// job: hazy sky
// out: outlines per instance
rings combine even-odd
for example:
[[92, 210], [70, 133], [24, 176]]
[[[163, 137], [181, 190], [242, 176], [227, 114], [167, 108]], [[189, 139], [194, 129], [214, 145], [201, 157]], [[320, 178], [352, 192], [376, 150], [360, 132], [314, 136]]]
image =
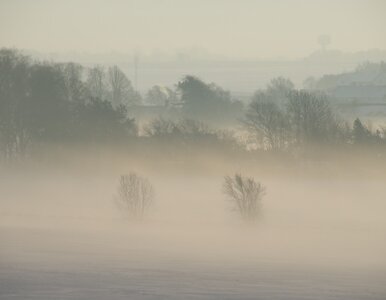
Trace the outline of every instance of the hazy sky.
[[148, 52], [157, 51], [173, 52], [177, 49], [195, 47], [206, 49], [212, 53], [233, 57], [298, 57], [306, 55], [318, 48], [317, 37], [321, 34], [329, 34], [332, 39], [331, 47], [345, 51], [357, 51], [377, 48], [386, 50], [386, 0], [380, 0], [147, 0], [0, 0], [0, 47], [14, 47], [32, 49], [47, 52], [58, 52], [74, 50], [96, 53], [110, 51], [126, 52], [135, 49]]

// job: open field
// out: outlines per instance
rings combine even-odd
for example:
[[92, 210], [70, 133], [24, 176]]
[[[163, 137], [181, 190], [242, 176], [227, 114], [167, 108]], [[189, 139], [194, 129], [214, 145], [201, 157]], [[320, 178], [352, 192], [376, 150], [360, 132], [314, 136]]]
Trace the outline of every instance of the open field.
[[73, 174], [64, 174], [51, 178], [41, 174], [28, 179], [21, 189], [16, 188], [22, 177], [10, 176], [1, 182], [0, 261], [0, 299], [265, 299], [386, 299], [386, 261], [385, 221], [383, 217], [385, 193], [383, 182], [369, 181], [274, 179], [265, 178], [268, 194], [264, 201], [264, 217], [259, 223], [251, 227], [240, 223], [221, 193], [221, 177], [200, 177], [151, 176], [157, 191], [157, 203], [145, 222], [133, 223], [126, 221], [113, 204], [114, 177], [77, 177]]

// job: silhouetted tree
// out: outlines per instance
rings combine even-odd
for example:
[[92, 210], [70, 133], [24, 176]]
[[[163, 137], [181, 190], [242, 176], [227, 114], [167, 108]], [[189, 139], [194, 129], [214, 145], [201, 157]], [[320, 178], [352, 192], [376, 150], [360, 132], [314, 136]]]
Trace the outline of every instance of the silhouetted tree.
[[113, 66], [108, 68], [108, 81], [110, 89], [111, 95], [111, 101], [114, 106], [139, 104], [140, 102], [140, 98], [139, 93], [135, 92], [130, 81], [124, 73], [116, 66]]
[[244, 124], [251, 135], [253, 135], [263, 148], [271, 150], [283, 150], [288, 146], [289, 121], [285, 111], [283, 111], [275, 100], [272, 95], [268, 95], [263, 92], [257, 92], [249, 105], [245, 115]]
[[261, 183], [257, 182], [251, 177], [244, 177], [240, 174], [236, 174], [233, 176], [226, 176], [224, 179], [223, 189], [224, 193], [228, 196], [229, 200], [234, 204], [234, 208], [240, 215], [245, 221], [252, 221], [256, 219], [261, 212], [261, 203], [262, 199], [266, 192], [265, 187]]
[[77, 130], [76, 134], [84, 139], [92, 139], [96, 141], [124, 139], [124, 138], [137, 135], [137, 127], [134, 119], [127, 116], [127, 110], [125, 106], [121, 105], [115, 108], [112, 106], [111, 102], [104, 100], [104, 101], [97, 98], [91, 98], [85, 105], [80, 108]]
[[64, 78], [65, 92], [67, 101], [78, 104], [84, 101], [86, 97], [86, 87], [83, 81], [83, 73], [84, 69], [81, 65], [74, 63], [67, 63], [59, 65]]
[[177, 88], [180, 94], [184, 112], [189, 118], [196, 118], [205, 121], [229, 121], [232, 117], [235, 118], [242, 109], [242, 104], [237, 101], [233, 101], [229, 92], [214, 84], [207, 84], [196, 77], [188, 75], [184, 77], [182, 81], [177, 84]]
[[6, 160], [12, 159], [18, 156], [24, 156], [31, 139], [31, 134], [28, 122], [29, 116], [28, 111], [30, 107], [29, 100], [30, 89], [29, 85], [30, 75], [30, 60], [27, 56], [23, 55], [18, 51], [13, 49], [0, 49], [0, 157]]
[[121, 175], [119, 180], [119, 184], [117, 188], [117, 194], [115, 198], [117, 206], [121, 209], [126, 213], [127, 213], [130, 218], [139, 219], [143, 218], [145, 214], [153, 203], [154, 199], [154, 189], [151, 183], [147, 179], [140, 176], [132, 172], [127, 175]]
[[41, 140], [57, 140], [70, 136], [71, 112], [69, 102], [67, 100], [65, 80], [63, 74], [58, 66], [46, 63], [36, 64], [31, 67], [31, 77], [29, 81], [30, 87], [30, 109], [29, 113], [30, 119], [29, 125], [35, 138]]
[[96, 98], [102, 100], [107, 100], [108, 98], [107, 77], [105, 73], [104, 68], [101, 66], [96, 66], [88, 70], [86, 85], [89, 93], [90, 98]]
[[273, 78], [267, 86], [265, 93], [275, 102], [279, 104], [284, 104], [288, 101], [288, 97], [291, 92], [292, 91], [293, 91], [295, 87], [293, 83], [289, 79], [282, 77], [276, 77], [278, 78]]
[[323, 143], [336, 141], [339, 136], [340, 128], [339, 122], [334, 114], [329, 102], [325, 96], [311, 93], [304, 91], [292, 91], [289, 95], [288, 110], [289, 120], [294, 141], [298, 145], [303, 145], [315, 143]]

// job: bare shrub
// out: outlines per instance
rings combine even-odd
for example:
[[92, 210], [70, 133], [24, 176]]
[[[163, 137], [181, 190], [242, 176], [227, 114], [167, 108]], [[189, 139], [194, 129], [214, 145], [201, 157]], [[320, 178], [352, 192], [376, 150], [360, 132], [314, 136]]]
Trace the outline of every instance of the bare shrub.
[[234, 203], [234, 208], [240, 215], [245, 221], [252, 221], [257, 219], [261, 212], [261, 201], [263, 197], [266, 193], [266, 189], [260, 182], [256, 182], [253, 177], [244, 177], [240, 174], [236, 174], [233, 176], [227, 176], [224, 178], [223, 191], [228, 197], [230, 201]]
[[137, 219], [141, 219], [145, 214], [154, 201], [154, 189], [151, 183], [145, 178], [138, 176], [136, 173], [132, 172], [127, 175], [121, 175], [117, 189], [116, 202], [119, 208], [125, 212], [132, 218]]

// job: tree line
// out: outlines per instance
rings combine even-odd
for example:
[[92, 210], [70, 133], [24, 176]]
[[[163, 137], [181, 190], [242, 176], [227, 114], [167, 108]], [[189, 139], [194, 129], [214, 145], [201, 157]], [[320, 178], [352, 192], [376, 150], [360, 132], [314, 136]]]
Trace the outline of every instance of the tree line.
[[251, 140], [260, 148], [273, 151], [302, 151], [313, 150], [317, 147], [326, 147], [343, 146], [347, 147], [360, 145], [369, 147], [386, 145], [386, 127], [381, 127], [374, 129], [364, 123], [357, 117], [352, 124], [339, 116], [328, 98], [324, 93], [307, 90], [296, 90], [293, 85], [288, 79], [277, 78], [272, 80], [266, 89], [257, 91], [254, 95], [246, 110], [245, 116], [242, 122], [251, 136]]
[[[279, 78], [273, 79], [265, 89], [256, 92], [247, 106], [232, 97], [230, 92], [213, 83], [206, 83], [198, 78], [190, 75], [183, 77], [173, 88], [154, 86], [143, 96], [136, 91], [123, 71], [117, 66], [95, 66], [87, 68], [75, 63], [57, 63], [36, 61], [15, 49], [0, 49], [0, 155], [2, 159], [9, 160], [26, 156], [31, 146], [49, 143], [79, 142], [84, 143], [97, 142], [110, 143], [123, 142], [145, 139], [172, 147], [178, 146], [181, 150], [191, 149], [193, 145], [215, 145], [223, 149], [238, 147], [244, 149], [247, 143], [257, 149], [269, 151], [282, 151], [291, 152], [305, 149], [317, 145], [329, 146], [338, 145], [385, 145], [386, 130], [381, 128], [373, 130], [358, 119], [351, 124], [339, 118], [326, 95], [315, 92], [295, 89], [293, 83], [289, 79]], [[169, 119], [157, 118], [142, 126], [131, 112], [132, 106], [145, 104], [173, 106], [176, 113]], [[233, 132], [209, 128], [207, 124], [225, 121], [238, 121], [248, 136], [247, 142], [242, 144]]]

